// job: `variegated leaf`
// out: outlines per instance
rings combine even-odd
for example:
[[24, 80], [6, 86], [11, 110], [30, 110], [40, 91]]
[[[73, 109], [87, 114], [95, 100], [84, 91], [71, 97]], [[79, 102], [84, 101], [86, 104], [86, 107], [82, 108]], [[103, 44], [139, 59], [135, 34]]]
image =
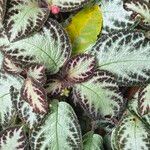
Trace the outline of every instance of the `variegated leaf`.
[[59, 102], [55, 101], [52, 103], [51, 112], [47, 117], [44, 123], [40, 126], [38, 126], [34, 129], [33, 130], [31, 134], [31, 148], [35, 150], [46, 150], [44, 149], [59, 150], [57, 149], [65, 150], [78, 149], [78, 150], [82, 149], [82, 138], [79, 124], [76, 116], [71, 106], [65, 102]]
[[9, 42], [5, 31], [2, 24], [0, 24], [0, 51], [2, 51], [3, 52], [5, 48], [7, 48], [9, 44]]
[[121, 84], [121, 86], [125, 85], [129, 86], [135, 84], [140, 84], [140, 83], [144, 84], [150, 81], [150, 72], [149, 74], [150, 68], [150, 40], [149, 40], [145, 38], [143, 33], [138, 32], [134, 31], [123, 31], [125, 32], [121, 32], [114, 34], [103, 36], [99, 39], [95, 45], [92, 50], [93, 54], [95, 53], [95, 55], [97, 59], [99, 68], [112, 72], [116, 77], [117, 82]]
[[111, 138], [110, 136], [111, 142], [111, 146], [112, 150], [119, 150], [119, 148], [117, 142], [117, 133], [118, 135], [117, 131], [118, 133], [118, 128], [114, 128], [111, 133]]
[[123, 0], [102, 0], [101, 3], [101, 7], [103, 15], [103, 31], [101, 31], [105, 34], [112, 32], [117, 32], [123, 29], [130, 28], [131, 28], [131, 27], [134, 23], [130, 18], [131, 12], [127, 12], [123, 7]]
[[142, 116], [146, 114], [150, 114], [150, 85], [147, 86], [139, 91], [138, 102], [139, 111]]
[[43, 85], [44, 83], [45, 85], [46, 79], [45, 70], [45, 66], [44, 65], [36, 64], [32, 64], [34, 65], [29, 65], [31, 66], [27, 67], [26, 72], [27, 72], [27, 76], [32, 77], [34, 80]]
[[128, 109], [133, 113], [139, 117], [142, 119], [140, 120], [144, 120], [142, 121], [146, 123], [144, 124], [147, 124], [147, 126], [150, 126], [150, 113], [149, 113], [142, 115], [141, 114], [139, 110], [139, 102], [138, 104], [139, 90], [135, 95], [133, 99], [129, 101], [128, 105]]
[[111, 73], [107, 72], [102, 70], [103, 71], [97, 71], [95, 72], [93, 77], [89, 80], [88, 81], [81, 84], [76, 84], [73, 89], [73, 94], [76, 102], [80, 103], [83, 108], [84, 109], [90, 113], [93, 117], [97, 118], [102, 117], [103, 119], [106, 118], [108, 119], [111, 118], [118, 116], [119, 113], [121, 108], [122, 108], [123, 99], [119, 91], [119, 90], [118, 86]]
[[3, 69], [7, 72], [13, 74], [19, 74], [23, 71], [22, 70], [19, 65], [12, 61], [11, 58], [10, 58], [6, 56], [4, 58], [3, 65]]
[[78, 55], [69, 60], [69, 61], [65, 67], [67, 72], [67, 76], [68, 80], [75, 83], [79, 83], [84, 81], [91, 77], [94, 71], [96, 62], [95, 57], [87, 54], [81, 54], [83, 55]]
[[21, 94], [22, 98], [28, 102], [30, 106], [32, 106], [34, 112], [36, 112], [40, 114], [43, 114], [47, 113], [48, 109], [48, 104], [45, 90], [41, 85], [36, 82], [31, 78], [27, 78], [24, 83], [24, 86], [23, 86]]
[[146, 122], [144, 123], [147, 124], [147, 126], [150, 126], [150, 113], [148, 114], [147, 114], [143, 116], [142, 115], [142, 119]]
[[[135, 150], [139, 149], [149, 150], [150, 144], [150, 130], [147, 128], [146, 127], [140, 119], [139, 121], [139, 118], [133, 115], [129, 112], [129, 111], [124, 114], [123, 118], [119, 124], [116, 128], [115, 130], [117, 130], [115, 135], [115, 139], [113, 139], [111, 140], [115, 140], [115, 142], [118, 148], [115, 150]], [[114, 136], [112, 137], [114, 138]]]
[[41, 8], [37, 0], [11, 0], [10, 2], [10, 6], [6, 14], [6, 16], [4, 22], [5, 27], [7, 35], [10, 41], [14, 41], [28, 36], [29, 35], [33, 34], [36, 31], [40, 30], [40, 29], [43, 25], [47, 19], [49, 14], [49, 10], [45, 8]]
[[46, 83], [46, 90], [48, 95], [51, 96], [56, 96], [60, 95], [63, 89], [63, 85], [62, 81], [61, 81], [58, 79], [52, 79], [47, 82], [49, 83]]
[[72, 11], [78, 9], [82, 7], [87, 3], [90, 1], [88, 0], [46, 0], [49, 5], [52, 6], [58, 6], [62, 12], [67, 12]]
[[3, 66], [3, 62], [4, 56], [0, 50], [0, 70], [1, 70]]
[[0, 0], [0, 25], [2, 23], [3, 19], [5, 13], [6, 5], [7, 0]]
[[136, 17], [140, 17], [141, 19], [141, 25], [142, 25], [148, 28], [149, 30], [150, 26], [150, 1], [148, 0], [129, 0], [125, 1], [125, 8], [130, 11], [132, 11], [132, 12], [135, 17], [136, 19]]
[[55, 21], [51, 19], [50, 19], [43, 28], [42, 31], [28, 38], [12, 43], [10, 43], [10, 47], [6, 49], [5, 48], [7, 55], [13, 57], [11, 58], [17, 62], [22, 62], [22, 66], [23, 64], [26, 65], [32, 63], [37, 63], [45, 65], [49, 71], [53, 74], [57, 72], [63, 65], [70, 56], [71, 47], [70, 44], [69, 39], [62, 27]]
[[101, 136], [97, 134], [94, 134], [93, 132], [90, 132], [86, 133], [83, 137], [83, 150], [103, 150], [103, 140]]
[[[8, 47], [9, 43], [9, 42], [4, 29], [2, 24], [0, 22], [0, 69], [1, 71], [3, 67], [4, 57], [4, 52], [5, 54], [4, 49]], [[0, 4], [1, 2], [1, 0], [0, 0]]]
[[0, 149], [3, 150], [25, 150], [27, 147], [27, 139], [25, 134], [23, 130], [23, 127], [11, 127], [1, 132], [0, 133]]
[[[0, 97], [0, 125], [1, 125], [5, 128], [11, 124], [15, 118], [16, 114], [15, 109], [12, 102], [12, 98], [11, 94], [12, 90], [12, 86], [16, 87], [17, 90], [20, 91], [23, 82], [21, 77], [14, 76], [1, 72], [0, 73], [0, 92], [1, 90]], [[18, 98], [17, 96], [16, 98]]]
[[45, 114], [39, 114], [34, 112], [32, 107], [24, 100], [21, 99], [16, 102], [16, 106], [17, 112], [22, 121], [25, 122], [26, 125], [31, 129], [32, 129], [41, 123], [43, 119], [45, 116]]
[[14, 88], [13, 95], [14, 95], [13, 98], [13, 102], [16, 109], [17, 113], [22, 121], [26, 123], [24, 124], [28, 124], [26, 125], [31, 129], [36, 126], [40, 124], [45, 115], [36, 113], [34, 112], [32, 107], [24, 100], [21, 98], [17, 98], [18, 96], [20, 97], [20, 93], [17, 93], [19, 92], [15, 89]]

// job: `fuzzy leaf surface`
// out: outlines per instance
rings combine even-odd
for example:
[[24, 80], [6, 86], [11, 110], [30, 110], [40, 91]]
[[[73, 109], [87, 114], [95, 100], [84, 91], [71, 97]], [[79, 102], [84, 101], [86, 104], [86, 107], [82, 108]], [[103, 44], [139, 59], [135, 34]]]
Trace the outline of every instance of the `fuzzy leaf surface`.
[[117, 32], [123, 29], [130, 28], [132, 28], [130, 27], [134, 24], [134, 20], [133, 22], [130, 17], [132, 13], [127, 11], [123, 8], [123, 0], [103, 0], [99, 3], [101, 3], [101, 8], [103, 16], [103, 28], [102, 33], [107, 34], [111, 32]]
[[128, 109], [133, 113], [139, 117], [141, 118], [141, 121], [142, 119], [145, 123], [146, 124], [148, 125], [146, 126], [150, 126], [150, 113], [144, 114], [145, 115], [142, 114], [141, 116], [141, 113], [138, 100], [139, 95], [139, 91], [138, 91], [132, 100], [129, 101], [128, 105]]
[[140, 84], [140, 83], [144, 84], [150, 81], [149, 75], [150, 67], [150, 40], [146, 39], [143, 33], [142, 33], [135, 31], [123, 31], [125, 32], [121, 32], [114, 34], [107, 35], [100, 38], [92, 49], [92, 51], [95, 55], [98, 61], [98, 65], [100, 69], [106, 70], [112, 72], [116, 77], [117, 82], [122, 85], [125, 85], [130, 86], [134, 84]]
[[33, 106], [28, 105], [30, 104], [28, 103], [23, 99], [20, 96], [20, 94], [17, 89], [14, 88], [13, 95], [13, 103], [16, 109], [17, 114], [18, 116], [22, 121], [24, 123], [31, 129], [32, 129], [36, 126], [39, 125], [45, 116], [45, 114], [43, 114], [35, 113], [32, 107]]
[[7, 72], [11, 74], [20, 74], [22, 71], [21, 67], [19, 67], [19, 65], [12, 61], [11, 58], [10, 58], [6, 56], [4, 58], [3, 65], [3, 69]]
[[9, 41], [6, 34], [5, 30], [2, 24], [0, 24], [0, 50], [3, 51], [4, 51], [5, 48], [9, 45]]
[[55, 21], [51, 19], [47, 21], [47, 22], [40, 32], [39, 32], [28, 38], [12, 43], [11, 42], [9, 47], [5, 49], [6, 53], [15, 61], [21, 63], [21, 65], [27, 65], [31, 63], [38, 63], [44, 65], [51, 73], [52, 74], [56, 73], [62, 66], [70, 56], [71, 47], [70, 44], [69, 39], [67, 35], [61, 26]]
[[4, 56], [0, 51], [0, 69], [2, 69], [3, 65], [2, 66], [3, 62]]
[[47, 149], [58, 150], [58, 149], [65, 150], [78, 149], [82, 149], [82, 140], [81, 133], [77, 118], [73, 110], [70, 105], [65, 102], [60, 102], [54, 101], [52, 104], [51, 108], [51, 112], [47, 117], [44, 123], [33, 130], [31, 134], [31, 148], [37, 150], [45, 150], [47, 147]]
[[[118, 126], [115, 130], [117, 130], [115, 135], [116, 145], [117, 148], [112, 148], [115, 150], [126, 150], [130, 149], [134, 150], [141, 149], [148, 150], [150, 146], [150, 140], [149, 142], [150, 136], [150, 131], [143, 123], [139, 118], [133, 115], [129, 112], [126, 112], [123, 117], [121, 121]], [[112, 136], [113, 138], [114, 138], [114, 136]]]
[[96, 118], [102, 117], [103, 119], [116, 117], [120, 111], [120, 109], [122, 106], [122, 102], [123, 102], [121, 94], [120, 94], [118, 86], [111, 73], [103, 71], [98, 71], [100, 70], [96, 71], [91, 79], [85, 82], [80, 84], [76, 84], [73, 89], [74, 100], [80, 104], [83, 108], [86, 111]]
[[62, 81], [61, 81], [58, 79], [53, 79], [49, 80], [46, 84], [46, 90], [48, 95], [52, 96], [56, 96], [60, 95], [63, 89], [63, 85]]
[[142, 116], [148, 114], [150, 114], [150, 85], [147, 86], [139, 91], [138, 104], [140, 113]]
[[69, 60], [66, 66], [65, 67], [67, 72], [67, 76], [68, 80], [73, 81], [71, 82], [79, 83], [84, 81], [91, 77], [91, 76], [93, 73], [95, 69], [95, 66], [96, 62], [95, 57], [87, 54], [80, 54], [82, 55], [78, 55]]
[[63, 12], [67, 12], [75, 10], [80, 8], [84, 6], [88, 1], [89, 0], [45, 0], [49, 3], [47, 4], [54, 6], [52, 5], [60, 7], [60, 10]]
[[1, 132], [0, 133], [0, 149], [3, 150], [11, 150], [9, 149], [16, 150], [23, 150], [27, 148], [27, 144], [26, 141], [27, 139], [24, 132], [22, 127], [11, 127], [9, 128], [8, 128], [5, 130]]
[[[12, 102], [12, 96], [11, 94], [12, 90], [12, 86], [16, 88], [19, 92], [20, 91], [22, 86], [23, 82], [22, 78], [18, 76], [13, 76], [9, 74], [1, 72], [0, 73], [0, 92], [1, 90], [0, 97], [0, 122], [1, 126], [3, 126], [5, 128], [10, 125], [13, 121], [14, 118], [15, 120], [15, 116], [16, 114], [15, 109]], [[17, 96], [16, 98], [18, 98]]]
[[0, 68], [1, 70], [3, 66], [4, 54], [3, 50], [7, 47], [9, 43], [5, 32], [2, 24], [0, 22]]
[[141, 25], [144, 26], [149, 29], [150, 27], [150, 1], [148, 0], [127, 0], [124, 5], [125, 7], [128, 11], [132, 11], [132, 12], [135, 17], [136, 20], [136, 17], [140, 17], [141, 21]]
[[10, 5], [8, 10], [7, 11], [6, 16], [4, 21], [4, 25], [6, 30], [7, 35], [10, 41], [14, 41], [28, 36], [29, 35], [33, 34], [36, 31], [40, 30], [40, 29], [43, 25], [48, 17], [49, 13], [49, 10], [45, 8], [40, 8], [39, 4], [37, 0], [11, 0], [9, 5]]
[[7, 0], [0, 0], [0, 25], [2, 23], [3, 19], [5, 13], [6, 5]]
[[36, 112], [40, 114], [44, 114], [47, 113], [48, 109], [48, 105], [47, 98], [45, 90], [41, 85], [36, 82], [31, 78], [27, 78], [24, 83], [24, 86], [23, 86], [21, 94], [22, 98], [28, 102], [30, 106], [32, 106], [34, 112]]
[[45, 66], [44, 65], [36, 64], [32, 64], [34, 65], [29, 65], [31, 66], [27, 67], [26, 71], [28, 76], [33, 78], [34, 80], [43, 85], [44, 83], [45, 85], [46, 79], [45, 70]]

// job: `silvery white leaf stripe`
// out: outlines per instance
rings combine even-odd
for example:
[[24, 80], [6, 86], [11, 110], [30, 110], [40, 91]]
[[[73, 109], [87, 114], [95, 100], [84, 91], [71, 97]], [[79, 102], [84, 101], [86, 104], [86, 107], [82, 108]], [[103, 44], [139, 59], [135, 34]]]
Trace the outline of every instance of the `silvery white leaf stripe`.
[[72, 11], [78, 9], [82, 7], [87, 3], [90, 1], [88, 0], [46, 0], [49, 5], [52, 6], [50, 5], [55, 6], [56, 6], [60, 7], [60, 11], [63, 12], [67, 12]]
[[3, 150], [25, 150], [27, 147], [27, 142], [26, 144], [27, 139], [25, 134], [23, 130], [23, 127], [15, 126], [17, 127], [13, 127], [7, 128], [8, 129], [2, 131], [1, 133], [0, 131], [0, 149]]
[[0, 25], [2, 22], [4, 17], [6, 6], [6, 4], [7, 0], [0, 0]]
[[103, 28], [102, 33], [107, 34], [111, 32], [117, 32], [124, 29], [131, 28], [132, 25], [133, 27], [134, 21], [131, 20], [130, 17], [132, 13], [127, 11], [123, 8], [123, 0], [103, 0], [99, 3], [101, 3], [101, 8], [103, 15]]
[[[140, 119], [139, 121], [139, 118], [135, 116], [128, 111], [124, 114], [124, 115], [118, 126], [115, 128], [116, 132], [115, 131], [115, 139], [114, 139], [116, 144], [117, 149], [114, 148], [114, 150], [133, 150], [141, 149], [148, 150], [150, 146], [150, 140], [149, 142], [150, 136], [150, 130], [147, 128], [146, 127]], [[112, 138], [114, 138], [114, 137], [113, 135]]]
[[135, 31], [124, 31], [117, 33], [103, 36], [100, 38], [92, 49], [92, 54], [96, 54], [95, 55], [97, 59], [98, 65], [100, 69], [106, 70], [113, 73], [116, 77], [117, 82], [122, 85], [126, 85], [141, 84], [139, 83], [145, 84], [150, 81], [150, 72], [149, 74], [150, 68], [150, 40], [146, 39], [143, 33]]
[[141, 21], [142, 23], [141, 24], [148, 27], [149, 29], [150, 27], [150, 2], [145, 0], [130, 0], [126, 1], [124, 5], [125, 7], [128, 11], [132, 11], [133, 15], [135, 15], [135, 19], [137, 17], [140, 17], [142, 21]]
[[60, 95], [64, 87], [63, 84], [63, 82], [58, 79], [53, 79], [49, 80], [46, 84], [46, 91], [49, 96], [56, 96]]
[[75, 98], [75, 102], [77, 102], [82, 106], [84, 110], [91, 114], [94, 118], [109, 119], [118, 116], [120, 112], [120, 110], [123, 106], [123, 100], [121, 94], [120, 94], [118, 86], [111, 73], [107, 72], [102, 70], [102, 71], [99, 70], [95, 72], [92, 78], [87, 81], [80, 84], [76, 84], [73, 88], [73, 98]]
[[41, 32], [39, 32], [32, 36], [22, 40], [16, 42], [10, 43], [9, 47], [5, 49], [7, 55], [11, 57], [14, 61], [21, 63], [25, 66], [28, 64], [34, 63], [38, 63], [43, 65], [47, 68], [50, 73], [54, 74], [59, 71], [59, 70], [62, 66], [68, 59], [70, 57], [71, 47], [69, 39], [66, 33], [62, 27], [63, 26], [59, 25], [55, 20], [49, 19], [46, 23]]
[[9, 42], [6, 34], [2, 24], [0, 24], [0, 69], [4, 68], [3, 67], [4, 58], [5, 52], [5, 48], [8, 48], [9, 44]]
[[147, 123], [147, 126], [150, 126], [150, 113], [142, 116], [142, 121], [143, 119], [146, 125]]
[[11, 0], [10, 2], [10, 6], [7, 12], [5, 17], [4, 24], [6, 31], [8, 37], [10, 41], [13, 41], [24, 38], [32, 34], [36, 31], [39, 31], [42, 27], [47, 19], [49, 14], [49, 10], [45, 8], [45, 9], [40, 7], [38, 1], [36, 0]]
[[102, 137], [98, 134], [94, 134], [92, 131], [87, 133], [83, 136], [83, 149], [86, 150], [103, 150], [103, 141]]
[[139, 92], [138, 99], [138, 103], [139, 111], [141, 115], [142, 116], [148, 114], [150, 114], [150, 85], [145, 86], [147, 87], [141, 89]]
[[[94, 56], [87, 54], [81, 54], [83, 55], [78, 55], [73, 57], [66, 62], [66, 63], [62, 68], [60, 72], [61, 75], [59, 75], [59, 73], [55, 75], [50, 79], [49, 80], [46, 85], [46, 90], [49, 96], [55, 96], [53, 97], [60, 95], [63, 89], [71, 87], [73, 87], [74, 84], [83, 82], [92, 77], [93, 73], [95, 69], [95, 65], [96, 61]], [[61, 73], [62, 71], [62, 75]]]
[[69, 150], [74, 149], [81, 150], [82, 148], [82, 138], [80, 129], [78, 121], [76, 116], [71, 106], [65, 102], [63, 102], [53, 101], [52, 104], [51, 108], [51, 112], [47, 117], [45, 120], [45, 122], [39, 126], [38, 126], [32, 130], [31, 135], [30, 142], [31, 140], [31, 149], [38, 150], [45, 150], [47, 147], [47, 149], [56, 150], [60, 149], [61, 150]]
[[5, 29], [4, 29], [2, 24], [0, 24], [0, 50], [1, 52], [5, 51], [5, 47], [6, 49], [9, 45], [9, 42], [6, 34]]
[[[10, 125], [13, 121], [14, 118], [15, 120], [16, 112], [12, 102], [13, 99], [12, 94], [12, 87], [16, 87], [16, 88], [19, 92], [22, 86], [23, 82], [23, 81], [21, 77], [17, 76], [13, 76], [9, 74], [1, 72], [0, 73], [0, 92], [1, 90], [0, 95], [0, 125], [5, 128]], [[15, 98], [18, 99], [18, 97]]]
[[110, 142], [111, 140], [110, 144], [111, 142], [111, 146], [112, 150], [118, 150], [119, 149], [117, 144], [116, 137], [118, 129], [116, 128], [114, 128], [111, 132]]
[[32, 106], [34, 112], [36, 112], [40, 114], [44, 114], [47, 113], [48, 109], [48, 105], [45, 89], [33, 79], [28, 77], [25, 81], [23, 86], [22, 89], [21, 96], [24, 100], [28, 102], [30, 106]]
[[0, 53], [0, 70], [1, 70], [3, 66], [3, 62], [4, 56], [1, 51]]
[[128, 108], [130, 111], [131, 112], [138, 116], [145, 124], [146, 125], [148, 126], [146, 127], [150, 126], [150, 113], [144, 114], [146, 115], [141, 115], [140, 111], [139, 110], [139, 105], [138, 100], [139, 90], [135, 95], [133, 99], [129, 101], [128, 106]]
[[66, 77], [69, 81], [70, 82], [79, 83], [84, 81], [91, 77], [95, 69], [95, 67], [96, 61], [94, 56], [86, 54], [81, 54], [83, 55], [78, 55], [74, 57], [69, 60], [65, 67], [66, 69], [67, 74], [66, 76], [68, 77]]
[[3, 62], [3, 69], [7, 72], [11, 74], [20, 74], [23, 70], [23, 68], [22, 70], [20, 66], [19, 68], [19, 65], [13, 62], [9, 57], [5, 56]]
[[[40, 124], [42, 120], [45, 116], [46, 115], [36, 113], [34, 112], [32, 107], [24, 100], [20, 97], [20, 93], [17, 93], [19, 92], [15, 89], [14, 88], [13, 95], [14, 95], [13, 100], [14, 105], [16, 109], [18, 115], [21, 120], [31, 129], [32, 129], [36, 126]], [[19, 99], [18, 97], [19, 95]]]
[[15, 105], [17, 112], [18, 115], [21, 120], [31, 129], [35, 128], [34, 127], [39, 125], [42, 121], [45, 116], [45, 114], [40, 114], [36, 112], [35, 113], [32, 107], [29, 103], [22, 99], [18, 99], [20, 100], [16, 101]]
[[46, 81], [45, 70], [45, 66], [44, 65], [36, 64], [31, 64], [30, 66], [26, 68], [26, 72], [28, 77], [32, 77], [34, 80], [43, 85], [43, 83], [44, 85]]

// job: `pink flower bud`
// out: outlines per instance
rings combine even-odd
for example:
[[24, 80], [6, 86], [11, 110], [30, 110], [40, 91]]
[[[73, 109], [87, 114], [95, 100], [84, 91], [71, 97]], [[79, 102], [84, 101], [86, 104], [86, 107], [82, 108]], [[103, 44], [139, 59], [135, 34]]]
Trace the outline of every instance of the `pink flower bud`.
[[53, 14], [58, 14], [60, 12], [60, 8], [58, 6], [52, 5], [51, 7], [50, 5], [50, 10], [52, 13]]

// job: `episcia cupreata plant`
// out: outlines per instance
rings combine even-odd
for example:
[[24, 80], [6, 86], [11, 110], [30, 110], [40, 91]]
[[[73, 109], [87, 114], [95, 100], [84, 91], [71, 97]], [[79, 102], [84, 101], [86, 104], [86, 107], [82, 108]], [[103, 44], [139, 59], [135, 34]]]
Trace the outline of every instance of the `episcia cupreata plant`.
[[[68, 33], [64, 30], [63, 26], [54, 19], [52, 13], [56, 14], [60, 12], [71, 13], [85, 7], [94, 4], [87, 0], [0, 0], [0, 89], [1, 93], [0, 98], [0, 149], [3, 150], [47, 150], [102, 150], [106, 149], [121, 150], [149, 150], [150, 146], [150, 73], [150, 41], [146, 33], [148, 33], [150, 28], [150, 0], [101, 0], [100, 5], [103, 15], [103, 28], [102, 33], [92, 48], [85, 53], [79, 54], [75, 56], [71, 56], [72, 47]], [[123, 86], [135, 86], [139, 86], [139, 89], [131, 99], [126, 99], [120, 89]], [[90, 119], [90, 129], [84, 129], [79, 115], [75, 108], [76, 105], [82, 109], [85, 116]], [[98, 132], [99, 128], [105, 131], [105, 135]]]

